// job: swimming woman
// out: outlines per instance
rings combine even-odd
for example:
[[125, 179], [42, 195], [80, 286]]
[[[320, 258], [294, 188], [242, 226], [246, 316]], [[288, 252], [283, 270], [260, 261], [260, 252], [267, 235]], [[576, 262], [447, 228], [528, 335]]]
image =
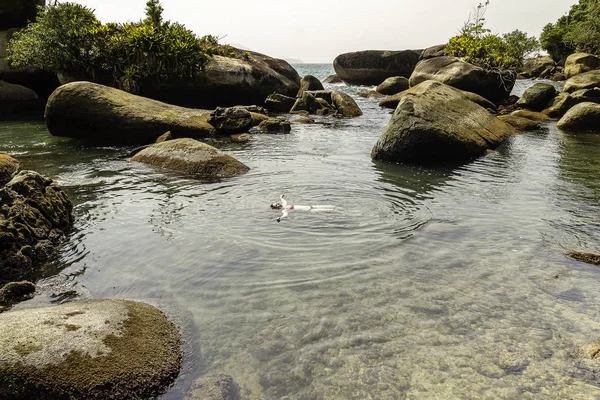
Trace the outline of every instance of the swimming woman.
[[288, 204], [283, 195], [280, 195], [280, 202], [271, 204], [270, 208], [275, 209], [282, 210], [282, 215], [276, 219], [279, 223], [282, 219], [287, 217], [289, 211], [334, 211], [335, 207], [331, 205], [300, 205]]

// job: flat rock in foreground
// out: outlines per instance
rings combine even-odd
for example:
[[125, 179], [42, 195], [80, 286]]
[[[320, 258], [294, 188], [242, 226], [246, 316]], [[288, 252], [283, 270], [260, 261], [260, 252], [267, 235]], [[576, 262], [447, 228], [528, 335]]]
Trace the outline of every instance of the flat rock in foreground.
[[427, 81], [407, 91], [398, 105], [391, 120], [372, 151], [372, 158], [392, 162], [405, 162], [416, 163], [427, 162], [464, 161], [483, 155], [486, 150], [495, 148], [516, 131], [511, 126], [500, 120], [482, 107], [471, 101], [449, 86], [435, 81]]
[[247, 166], [234, 158], [207, 144], [191, 139], [186, 138], [182, 139], [177, 139], [155, 144], [144, 149], [132, 157], [132, 161], [136, 161], [197, 176], [213, 178], [225, 178], [243, 174], [250, 170]]
[[59, 306], [24, 310], [0, 314], [0, 399], [46, 399], [50, 400], [71, 398], [100, 399], [145, 399], [157, 397], [171, 384], [179, 373], [181, 358], [181, 337], [174, 325], [157, 309], [147, 304], [120, 300], [99, 300], [67, 303]]
[[215, 130], [208, 122], [210, 111], [185, 108], [138, 96], [113, 88], [89, 82], [74, 82], [59, 87], [49, 98], [45, 113], [46, 124], [51, 135], [85, 139], [102, 144], [125, 143], [151, 143], [167, 131], [171, 131], [173, 137], [207, 138], [215, 134]]

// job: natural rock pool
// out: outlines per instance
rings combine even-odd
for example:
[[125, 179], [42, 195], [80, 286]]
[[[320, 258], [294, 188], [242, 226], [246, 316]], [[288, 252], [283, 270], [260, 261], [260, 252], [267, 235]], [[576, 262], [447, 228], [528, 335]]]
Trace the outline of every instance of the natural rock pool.
[[[57, 180], [75, 203], [76, 228], [58, 260], [39, 283], [39, 296], [15, 309], [75, 298], [110, 298], [143, 300], [170, 305], [196, 326], [186, 334], [191, 352], [179, 384], [164, 397], [180, 399], [189, 381], [203, 375], [231, 374], [247, 399], [315, 399], [530, 398], [579, 399], [600, 397], [600, 368], [593, 362], [572, 357], [580, 346], [600, 340], [600, 269], [568, 258], [567, 251], [600, 252], [600, 136], [565, 134], [552, 122], [537, 132], [514, 136], [496, 152], [461, 167], [416, 167], [372, 162], [369, 154], [391, 115], [377, 106], [377, 101], [356, 98], [365, 115], [354, 119], [318, 118], [317, 125], [294, 124], [290, 135], [257, 135], [248, 144], [212, 143], [252, 168], [248, 174], [219, 182], [205, 182], [128, 161], [129, 148], [88, 148], [72, 140], [50, 136], [42, 121], [0, 122], [0, 149], [20, 159], [23, 169], [32, 169]], [[278, 225], [279, 212], [269, 208], [283, 194], [294, 204], [329, 204], [337, 207], [333, 213], [293, 212]], [[311, 73], [322, 79], [330, 73], [331, 66], [298, 66], [299, 74]], [[333, 85], [352, 94], [364, 89]]]

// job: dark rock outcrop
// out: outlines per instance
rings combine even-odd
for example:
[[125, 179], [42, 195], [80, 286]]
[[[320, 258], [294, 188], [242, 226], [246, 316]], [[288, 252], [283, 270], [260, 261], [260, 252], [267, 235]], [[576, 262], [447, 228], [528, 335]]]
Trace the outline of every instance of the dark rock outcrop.
[[79, 138], [103, 144], [122, 143], [150, 143], [165, 132], [170, 130], [174, 138], [186, 137], [197, 138], [212, 137], [216, 131], [208, 122], [210, 111], [184, 108], [137, 96], [117, 89], [88, 82], [74, 82], [60, 87], [49, 98], [45, 113], [46, 125], [52, 135]]
[[386, 95], [393, 95], [401, 92], [405, 90], [409, 89], [409, 82], [407, 78], [403, 77], [390, 77], [384, 81], [376, 88], [376, 92]]
[[36, 288], [34, 284], [25, 280], [20, 282], [11, 282], [7, 284], [0, 288], [0, 302], [11, 302], [16, 300], [20, 300], [24, 298], [29, 297], [35, 293]]
[[296, 96], [300, 87], [300, 77], [294, 68], [286, 61], [272, 58], [262, 54], [250, 52], [250, 58], [243, 58], [241, 50], [233, 50], [241, 55], [237, 58], [231, 58], [219, 56], [212, 57], [204, 68], [204, 72], [195, 80], [157, 82], [141, 82], [139, 95], [181, 106], [199, 108], [214, 108], [218, 106], [228, 106], [262, 104], [269, 95], [276, 92], [288, 96]]
[[522, 96], [516, 104], [520, 107], [534, 111], [540, 111], [544, 110], [557, 94], [555, 87], [549, 84], [538, 83], [526, 89]]
[[45, 5], [45, 0], [3, 0], [0, 4], [0, 30], [22, 27], [26, 26], [28, 22], [34, 21], [37, 14], [37, 5]]
[[286, 134], [291, 132], [291, 126], [290, 121], [281, 119], [274, 118], [270, 118], [258, 124], [257, 130], [258, 132], [275, 134], [280, 133]]
[[253, 126], [252, 114], [244, 108], [236, 107], [225, 108], [217, 107], [210, 115], [208, 122], [210, 124], [216, 129], [218, 134], [228, 134], [244, 132], [248, 131], [249, 128]]
[[304, 92], [307, 91], [324, 90], [323, 84], [315, 77], [311, 75], [305, 75], [301, 80], [300, 84], [300, 88], [297, 94], [297, 97], [301, 97]]
[[498, 146], [515, 131], [511, 126], [500, 120], [482, 107], [471, 101], [451, 87], [436, 81], [426, 81], [408, 90], [397, 107], [392, 118], [371, 153], [373, 158], [391, 162], [406, 162], [415, 163], [457, 161], [465, 161], [482, 155], [489, 149], [494, 149]]
[[72, 204], [65, 193], [50, 180], [32, 171], [21, 171], [8, 183], [0, 189], [0, 284], [21, 280], [31, 276], [50, 258], [54, 255], [57, 248], [71, 229], [73, 221], [72, 214]]
[[165, 142], [152, 145], [142, 150], [134, 156], [130, 160], [144, 163], [200, 177], [211, 178], [228, 178], [246, 173], [250, 168], [234, 158], [209, 145], [193, 139], [184, 138], [182, 139], [176, 139]]
[[409, 77], [412, 73], [419, 59], [421, 52], [416, 50], [392, 51], [383, 51], [369, 50], [342, 54], [335, 58], [333, 65], [337, 75], [344, 81], [351, 84], [360, 85], [378, 85], [386, 79], [390, 77], [399, 76]]
[[52, 307], [27, 309], [0, 314], [0, 377], [0, 398], [17, 400], [32, 399], [129, 399], [136, 400], [156, 398], [174, 381], [180, 371], [182, 355], [181, 337], [175, 326], [155, 307], [143, 303], [119, 300], [95, 300], [68, 303]]
[[24, 112], [36, 110], [40, 111], [43, 110], [43, 104], [42, 102], [34, 91], [26, 87], [5, 82], [0, 80], [0, 116], [4, 116]]
[[287, 96], [278, 93], [274, 93], [269, 95], [265, 102], [265, 107], [272, 111], [286, 113], [290, 112], [297, 100], [296, 98]]
[[310, 114], [316, 113], [321, 107], [321, 106], [317, 101], [315, 97], [311, 92], [305, 91], [300, 98], [298, 98], [293, 106], [290, 111], [292, 113], [299, 113], [306, 112]]
[[515, 77], [509, 73], [504, 73], [490, 72], [454, 57], [448, 56], [443, 56], [421, 61], [417, 65], [409, 80], [411, 88], [427, 80], [435, 80], [465, 91], [473, 92], [495, 103], [503, 100], [507, 98], [512, 90], [515, 82]]
[[581, 132], [600, 133], [600, 104], [585, 102], [576, 105], [569, 109], [562, 118], [558, 121], [557, 126], [563, 130], [577, 132]]

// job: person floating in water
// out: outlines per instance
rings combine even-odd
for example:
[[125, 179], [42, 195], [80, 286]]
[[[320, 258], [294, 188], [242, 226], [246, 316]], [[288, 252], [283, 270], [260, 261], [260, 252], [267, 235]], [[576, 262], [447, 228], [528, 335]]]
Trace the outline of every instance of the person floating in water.
[[288, 204], [283, 195], [280, 195], [280, 203], [274, 203], [269, 206], [273, 209], [282, 210], [282, 215], [276, 219], [279, 223], [282, 219], [287, 217], [289, 211], [334, 211], [335, 207], [331, 205], [300, 205]]

